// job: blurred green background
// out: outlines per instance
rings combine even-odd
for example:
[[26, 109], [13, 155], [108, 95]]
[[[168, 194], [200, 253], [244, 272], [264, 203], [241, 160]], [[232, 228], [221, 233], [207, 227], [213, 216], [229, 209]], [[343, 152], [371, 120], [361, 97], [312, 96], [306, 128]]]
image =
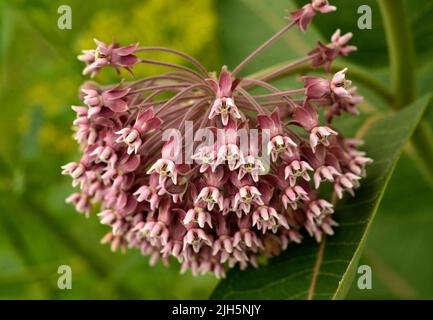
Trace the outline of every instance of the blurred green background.
[[[109, 43], [113, 37], [123, 45], [138, 41], [142, 45], [154, 45], [172, 47], [197, 57], [210, 70], [219, 70], [222, 63], [232, 67], [262, 42], [284, 25], [285, 10], [296, 8], [291, 0], [163, 0], [86, 1], [82, 0], [0, 0], [0, 298], [45, 299], [97, 299], [118, 298], [163, 299], [206, 299], [218, 281], [211, 276], [193, 278], [190, 274], [180, 275], [177, 262], [166, 268], [160, 263], [155, 267], [149, 267], [147, 258], [132, 250], [124, 254], [110, 252], [109, 247], [100, 245], [98, 240], [108, 231], [93, 215], [88, 220], [63, 201], [71, 193], [70, 178], [60, 176], [60, 166], [79, 157], [71, 128], [74, 115], [69, 106], [79, 104], [78, 87], [85, 79], [81, 74], [83, 66], [76, 58], [81, 49], [94, 48], [93, 37]], [[360, 291], [355, 285], [348, 298], [433, 298], [433, 256], [430, 251], [433, 241], [433, 202], [432, 191], [408, 156], [403, 155], [379, 211], [362, 262], [373, 266], [373, 290]], [[332, 15], [332, 25], [348, 24], [355, 33], [355, 42], [360, 49], [351, 62], [370, 65], [371, 72], [387, 83], [387, 51], [376, 1], [349, 1], [361, 4], [368, 2], [373, 6], [374, 30], [356, 31], [356, 7], [346, 14]], [[304, 35], [295, 30], [287, 35], [246, 69], [246, 74], [259, 68], [301, 56], [313, 48], [318, 38], [329, 38], [334, 30], [324, 27], [319, 32], [314, 28]], [[428, 18], [433, 9], [432, 2], [426, 1], [422, 12], [411, 10], [411, 23], [425, 35], [433, 35], [433, 27]], [[73, 290], [58, 290], [57, 285], [59, 265], [71, 265], [73, 274]], [[72, 7], [72, 30], [61, 30], [57, 28], [58, 8], [62, 3]], [[432, 63], [420, 63], [420, 92], [431, 91]], [[361, 92], [367, 96], [362, 108], [368, 112], [384, 108], [381, 101], [361, 87]], [[97, 76], [96, 81], [108, 83], [117, 79], [112, 69]], [[138, 66], [134, 69], [136, 76], [157, 72], [159, 68]], [[175, 56], [162, 55], [152, 57], [182, 64]], [[416, 47], [424, 58], [432, 47]], [[280, 82], [281, 87], [293, 84], [294, 79]], [[370, 38], [378, 46], [368, 47]]]

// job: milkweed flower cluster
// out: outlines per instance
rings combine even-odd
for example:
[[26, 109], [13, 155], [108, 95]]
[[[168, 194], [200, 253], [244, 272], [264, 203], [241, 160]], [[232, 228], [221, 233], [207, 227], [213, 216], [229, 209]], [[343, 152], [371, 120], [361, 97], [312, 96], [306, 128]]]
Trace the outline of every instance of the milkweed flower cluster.
[[[325, 78], [304, 76], [302, 87], [290, 90], [280, 90], [269, 82], [292, 68], [305, 64], [313, 68], [322, 67], [329, 71], [333, 60], [356, 49], [348, 44], [352, 34], [341, 35], [338, 29], [328, 45], [321, 43], [304, 58], [272, 71], [262, 72], [260, 76], [239, 78], [237, 74], [257, 55], [291, 28], [296, 27], [305, 30], [315, 14], [331, 12], [336, 9], [324, 0], [315, 0], [289, 16], [290, 23], [231, 71], [224, 67], [217, 73], [211, 73], [194, 58], [170, 48], [109, 45], [96, 41], [97, 49], [84, 51], [79, 58], [87, 64], [83, 74], [95, 75], [103, 68], [126, 69], [130, 72], [139, 64], [155, 64], [169, 69], [166, 73], [109, 86], [86, 82], [81, 89], [81, 97], [85, 106], [73, 106], [77, 116], [74, 122], [75, 136], [83, 154], [80, 160], [63, 166], [63, 174], [71, 175], [73, 185], [81, 189], [66, 200], [88, 216], [93, 204], [99, 204], [100, 211], [97, 215], [102, 223], [112, 229], [101, 239], [113, 249], [139, 248], [144, 255], [149, 255], [151, 263], [175, 257], [181, 264], [181, 271], [191, 270], [193, 274], [213, 273], [218, 277], [224, 277], [226, 267], [258, 265], [258, 256], [276, 256], [292, 242], [301, 243], [303, 229], [320, 243], [324, 235], [332, 235], [336, 223], [333, 218], [334, 205], [321, 189], [331, 186], [339, 199], [346, 193], [353, 195], [365, 173], [365, 166], [372, 161], [359, 148], [361, 141], [344, 138], [332, 124], [333, 118], [345, 112], [357, 114], [356, 106], [362, 99], [346, 77], [347, 68]], [[161, 51], [182, 57], [189, 63], [189, 67], [138, 57], [150, 51]], [[212, 137], [218, 134], [218, 139], [205, 143], [187, 136], [204, 129]], [[243, 145], [239, 130], [247, 133], [251, 141]], [[165, 133], [171, 130], [179, 134], [164, 139]], [[260, 94], [252, 92], [257, 88], [268, 91]], [[253, 132], [257, 143], [251, 143]], [[326, 117], [320, 122], [322, 112]]]

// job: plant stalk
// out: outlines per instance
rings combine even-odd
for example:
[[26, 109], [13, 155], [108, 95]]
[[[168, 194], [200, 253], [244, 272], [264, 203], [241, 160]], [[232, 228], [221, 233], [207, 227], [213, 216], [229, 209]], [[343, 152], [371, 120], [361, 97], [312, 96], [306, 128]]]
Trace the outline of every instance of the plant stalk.
[[415, 100], [416, 94], [415, 59], [415, 51], [410, 27], [403, 0], [380, 0], [379, 2], [384, 23], [389, 52], [391, 76], [394, 95], [394, 108], [400, 109], [406, 106]]
[[[405, 5], [403, 0], [380, 0], [379, 2], [385, 29], [389, 51], [390, 67], [392, 84], [394, 93], [393, 108], [400, 109], [408, 105], [416, 99], [415, 49], [409, 22], [407, 17]], [[433, 134], [431, 125], [426, 118], [423, 118], [412, 136], [411, 142], [414, 147], [414, 158], [418, 164], [419, 168], [424, 174], [426, 181], [430, 183], [433, 181]]]

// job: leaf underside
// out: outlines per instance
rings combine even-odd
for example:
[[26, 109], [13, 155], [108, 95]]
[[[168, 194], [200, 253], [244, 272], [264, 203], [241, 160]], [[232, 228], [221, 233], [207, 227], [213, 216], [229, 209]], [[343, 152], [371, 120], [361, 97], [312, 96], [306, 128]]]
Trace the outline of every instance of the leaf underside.
[[227, 278], [220, 282], [212, 295], [212, 299], [342, 299], [346, 295], [354, 276], [367, 235], [384, 192], [404, 146], [413, 132], [430, 102], [430, 95], [420, 99], [400, 112], [367, 119], [358, 130], [358, 137], [362, 136], [365, 141], [363, 149], [367, 151], [369, 157], [374, 158], [374, 163], [367, 168], [367, 176], [362, 182], [362, 187], [357, 191], [355, 199], [347, 197], [338, 203], [336, 210], [335, 217], [339, 224], [335, 235], [327, 238], [318, 245], [312, 238], [305, 239], [301, 245], [293, 244], [280, 256], [270, 260], [268, 264], [257, 269], [249, 268], [243, 272], [236, 268], [228, 273]]

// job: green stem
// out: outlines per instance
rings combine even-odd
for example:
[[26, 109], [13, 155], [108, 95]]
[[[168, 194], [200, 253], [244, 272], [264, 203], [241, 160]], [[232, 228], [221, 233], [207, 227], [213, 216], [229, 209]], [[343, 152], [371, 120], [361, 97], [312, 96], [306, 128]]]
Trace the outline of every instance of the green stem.
[[[350, 78], [358, 82], [366, 87], [383, 99], [386, 103], [391, 105], [393, 101], [393, 95], [389, 89], [381, 82], [372, 76], [371, 76], [369, 72], [362, 68], [356, 65], [349, 63], [345, 61], [344, 62], [334, 61], [334, 62], [330, 70], [334, 73], [339, 71], [347, 67]], [[312, 70], [308, 65], [302, 65], [289, 70], [282, 74], [280, 74], [276, 77], [268, 80], [274, 80], [292, 75], [305, 73]], [[245, 78], [259, 78], [267, 74], [279, 69], [283, 66], [287, 65], [289, 63], [285, 62], [284, 63], [276, 65], [261, 71], [248, 76]], [[314, 71], [325, 72], [323, 69], [314, 69]]]
[[[408, 105], [416, 99], [415, 49], [409, 22], [403, 0], [383, 0], [379, 1], [385, 28], [388, 46], [390, 63], [390, 70], [394, 95], [393, 108], [400, 109]], [[430, 183], [433, 179], [433, 134], [429, 121], [423, 118], [413, 135], [411, 141], [414, 148], [413, 155], [420, 169], [424, 174], [426, 181]]]
[[414, 61], [415, 57], [415, 51], [410, 28], [409, 22], [407, 17], [403, 0], [381, 0], [379, 2], [384, 23], [389, 52], [391, 75], [393, 89], [394, 93], [394, 107], [399, 110], [414, 101], [416, 96], [416, 88], [415, 65]]

